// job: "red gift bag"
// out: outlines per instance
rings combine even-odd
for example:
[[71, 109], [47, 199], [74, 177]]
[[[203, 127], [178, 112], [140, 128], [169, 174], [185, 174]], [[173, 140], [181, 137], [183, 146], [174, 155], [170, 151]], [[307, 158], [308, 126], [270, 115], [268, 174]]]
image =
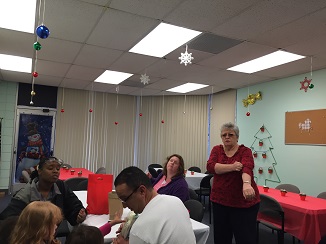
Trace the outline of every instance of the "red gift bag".
[[109, 211], [108, 206], [108, 193], [112, 191], [113, 179], [113, 175], [107, 174], [90, 174], [88, 178], [87, 201], [87, 210], [88, 214], [108, 214]]

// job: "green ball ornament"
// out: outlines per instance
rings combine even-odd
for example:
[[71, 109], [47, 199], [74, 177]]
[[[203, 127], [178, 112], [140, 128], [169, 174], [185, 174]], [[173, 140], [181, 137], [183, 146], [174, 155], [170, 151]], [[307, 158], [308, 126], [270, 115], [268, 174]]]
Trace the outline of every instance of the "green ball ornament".
[[313, 89], [314, 87], [313, 83], [312, 85], [311, 83], [309, 86], [310, 89]]
[[42, 46], [39, 42], [35, 42], [33, 45], [34, 49], [38, 51], [42, 48]]

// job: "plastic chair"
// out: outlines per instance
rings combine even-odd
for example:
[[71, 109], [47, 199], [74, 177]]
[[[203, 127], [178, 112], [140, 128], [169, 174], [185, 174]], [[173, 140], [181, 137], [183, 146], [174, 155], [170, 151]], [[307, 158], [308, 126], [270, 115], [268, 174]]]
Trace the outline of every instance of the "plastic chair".
[[300, 189], [296, 186], [292, 184], [281, 184], [277, 186], [274, 188], [279, 189], [284, 189], [289, 192], [298, 193], [298, 194], [300, 193]]
[[201, 173], [201, 169], [200, 168], [196, 166], [193, 166], [189, 168], [188, 171], [193, 171], [199, 173]]
[[201, 222], [203, 218], [204, 214], [204, 207], [202, 203], [197, 200], [191, 199], [184, 202], [185, 207], [188, 209], [190, 217], [191, 218], [199, 222]]
[[85, 177], [72, 177], [74, 178], [70, 178], [66, 180], [65, 179], [65, 184], [73, 191], [77, 191], [78, 189], [78, 184], [83, 181], [88, 179]]
[[96, 174], [106, 174], [106, 168], [104, 167], [100, 167], [100, 169], [99, 167], [95, 173]]
[[149, 166], [148, 170], [150, 174], [151, 174], [153, 178], [157, 178], [158, 174], [156, 170], [154, 168], [150, 167]]
[[77, 191], [81, 191], [86, 190], [87, 192], [88, 184], [88, 179], [87, 179], [85, 180], [84, 180], [80, 182], [77, 184], [76, 189]]
[[188, 187], [190, 199], [197, 200], [198, 202], [199, 199], [197, 194], [193, 189], [189, 188]]
[[153, 164], [149, 164], [148, 167], [148, 168], [152, 167], [150, 168], [162, 168], [164, 167], [160, 164], [154, 163]]
[[280, 244], [284, 244], [284, 221], [285, 223], [284, 212], [282, 206], [275, 199], [261, 193], [260, 198], [261, 199], [260, 204], [259, 213], [263, 216], [267, 216], [269, 221], [266, 221], [262, 219], [257, 219], [257, 243], [259, 243], [259, 224], [262, 224], [267, 227], [278, 232], [278, 243]]
[[[201, 201], [203, 197], [204, 201], [203, 201], [205, 205], [205, 197], [208, 196], [208, 198], [210, 198], [211, 188], [210, 181], [213, 176], [212, 174], [208, 175], [205, 175], [207, 176], [203, 177], [200, 183], [200, 188], [196, 189], [195, 190], [196, 194], [197, 193], [200, 200]], [[211, 204], [210, 199], [208, 202], [209, 212], [210, 222], [211, 224]]]
[[326, 199], [326, 192], [321, 192], [321, 193], [317, 195], [317, 199], [318, 198]]

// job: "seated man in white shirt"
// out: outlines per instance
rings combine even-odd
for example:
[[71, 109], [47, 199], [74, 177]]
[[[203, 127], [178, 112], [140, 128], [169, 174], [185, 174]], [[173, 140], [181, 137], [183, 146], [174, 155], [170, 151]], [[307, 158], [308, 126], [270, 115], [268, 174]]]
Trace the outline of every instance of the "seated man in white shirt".
[[163, 244], [167, 243], [190, 244], [195, 244], [196, 241], [189, 216], [189, 213], [180, 199], [176, 197], [167, 195], [160, 195], [154, 190], [150, 181], [146, 174], [141, 169], [132, 166], [125, 169], [117, 176], [114, 183], [117, 194], [125, 207], [127, 207], [137, 214], [141, 214], [134, 223], [130, 230], [129, 239], [124, 239], [121, 234], [115, 239], [113, 243], [125, 243], [140, 244]]

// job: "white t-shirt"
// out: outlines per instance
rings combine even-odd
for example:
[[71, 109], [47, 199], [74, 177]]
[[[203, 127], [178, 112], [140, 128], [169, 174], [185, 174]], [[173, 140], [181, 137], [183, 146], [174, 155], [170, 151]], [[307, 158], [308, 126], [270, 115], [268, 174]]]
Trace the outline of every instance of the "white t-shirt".
[[130, 232], [129, 241], [130, 244], [195, 244], [196, 241], [188, 211], [180, 199], [174, 196], [166, 195], [156, 195], [146, 206], [133, 225]]

